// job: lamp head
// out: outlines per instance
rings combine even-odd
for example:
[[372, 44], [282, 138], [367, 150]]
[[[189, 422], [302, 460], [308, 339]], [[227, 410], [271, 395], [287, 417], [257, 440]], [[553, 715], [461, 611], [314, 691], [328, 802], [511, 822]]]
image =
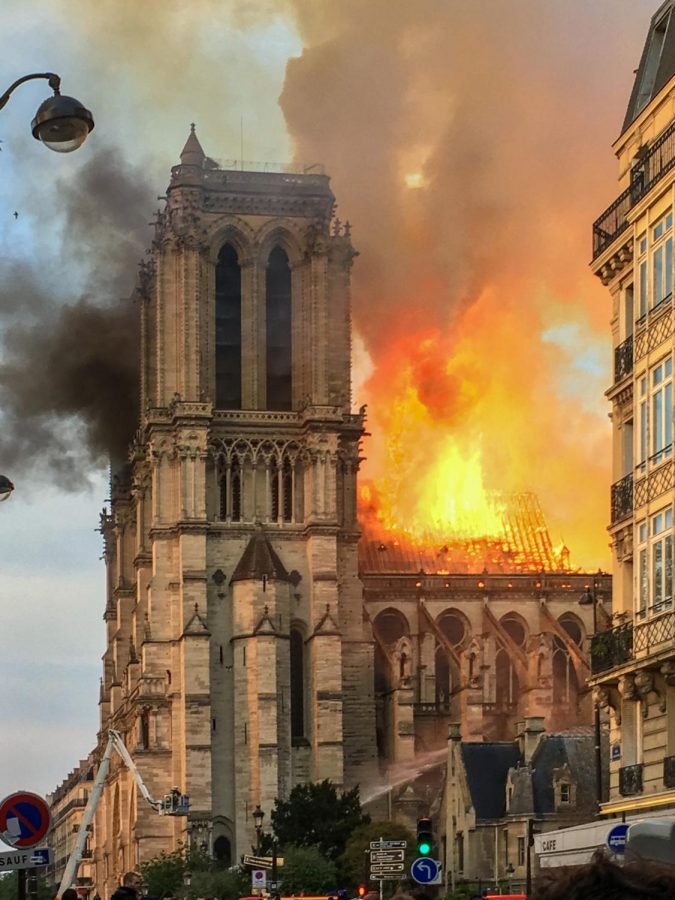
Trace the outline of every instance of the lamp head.
[[595, 601], [595, 598], [589, 586], [586, 586], [586, 589], [579, 599], [578, 604], [584, 606], [593, 605]]
[[8, 499], [14, 489], [14, 485], [8, 477], [0, 474], [0, 501]]
[[259, 805], [257, 805], [252, 814], [254, 821], [254, 825], [256, 829], [262, 828], [262, 824], [265, 814]]
[[44, 101], [38, 109], [32, 123], [32, 133], [35, 138], [41, 140], [48, 148], [61, 153], [72, 152], [80, 147], [94, 127], [94, 121], [91, 113], [75, 98], [64, 96], [56, 92], [54, 96]]

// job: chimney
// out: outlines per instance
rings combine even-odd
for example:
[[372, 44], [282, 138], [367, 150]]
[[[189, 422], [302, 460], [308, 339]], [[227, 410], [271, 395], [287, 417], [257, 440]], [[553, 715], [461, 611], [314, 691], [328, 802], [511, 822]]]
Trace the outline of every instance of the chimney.
[[526, 716], [523, 722], [517, 723], [517, 737], [524, 764], [529, 764], [536, 748], [539, 742], [540, 736], [545, 732], [545, 718], [542, 716]]

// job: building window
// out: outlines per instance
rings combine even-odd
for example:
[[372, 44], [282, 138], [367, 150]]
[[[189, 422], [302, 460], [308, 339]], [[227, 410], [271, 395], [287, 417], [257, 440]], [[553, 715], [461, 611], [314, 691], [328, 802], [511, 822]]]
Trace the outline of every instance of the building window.
[[277, 410], [290, 410], [292, 403], [292, 363], [291, 340], [291, 273], [287, 255], [281, 247], [275, 247], [270, 254], [267, 266], [266, 281], [266, 340], [267, 392], [266, 408]]
[[220, 251], [216, 268], [215, 333], [215, 372], [216, 384], [215, 397], [216, 407], [220, 409], [241, 409], [241, 271], [236, 251], [230, 244], [225, 244]]
[[653, 228], [652, 235], [655, 244], [652, 254], [652, 286], [653, 296], [652, 307], [656, 308], [662, 303], [670, 299], [672, 295], [673, 263], [672, 252], [672, 211], [662, 218]]
[[519, 867], [525, 865], [526, 859], [526, 841], [525, 837], [518, 837], [517, 848], [517, 863]]
[[560, 793], [560, 804], [569, 804], [571, 801], [571, 793], [570, 784], [564, 782], [559, 785]]
[[640, 426], [639, 439], [640, 443], [639, 450], [639, 467], [640, 471], [644, 471], [646, 467], [648, 440], [648, 408], [647, 385], [647, 377], [643, 376], [638, 379], [639, 411], [639, 418]]
[[284, 457], [281, 467], [274, 456], [270, 464], [270, 480], [271, 502], [270, 517], [272, 522], [291, 522], [293, 519], [294, 471], [289, 457]]
[[457, 868], [460, 873], [464, 870], [464, 836], [462, 832], [458, 832], [456, 836], [457, 854]]
[[304, 717], [304, 640], [302, 634], [298, 629], [294, 628], [290, 634], [290, 677], [291, 699], [291, 737], [300, 738], [305, 736]]
[[651, 516], [648, 521], [642, 521], [637, 524], [638, 552], [637, 581], [637, 616], [641, 619], [650, 614], [658, 614], [665, 610], [672, 608], [673, 598], [673, 512], [671, 506]]
[[637, 268], [638, 272], [638, 289], [639, 293], [638, 300], [639, 318], [637, 324], [639, 326], [645, 322], [648, 305], [648, 291], [647, 287], [648, 283], [647, 260], [646, 253], [647, 245], [646, 236], [642, 235], [638, 240], [639, 255], [639, 259]]
[[239, 460], [235, 455], [220, 477], [220, 519], [227, 521], [239, 522], [242, 518], [242, 468]]
[[672, 357], [669, 356], [651, 370], [651, 407], [652, 419], [651, 423], [652, 441], [652, 453], [651, 462], [658, 464], [664, 459], [672, 456], [673, 403], [672, 382]]

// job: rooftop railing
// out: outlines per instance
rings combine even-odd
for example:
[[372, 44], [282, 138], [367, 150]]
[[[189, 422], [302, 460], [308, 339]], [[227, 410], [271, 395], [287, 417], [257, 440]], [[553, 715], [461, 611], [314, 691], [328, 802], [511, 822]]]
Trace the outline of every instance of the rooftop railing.
[[593, 225], [593, 260], [626, 229], [628, 224], [627, 215], [630, 210], [651, 188], [659, 180], [675, 165], [675, 122], [664, 131], [654, 143], [637, 157], [631, 173], [631, 184], [602, 214]]

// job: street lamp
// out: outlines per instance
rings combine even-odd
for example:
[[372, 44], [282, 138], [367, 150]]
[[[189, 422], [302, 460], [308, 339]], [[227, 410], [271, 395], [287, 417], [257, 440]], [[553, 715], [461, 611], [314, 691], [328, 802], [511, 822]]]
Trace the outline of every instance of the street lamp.
[[515, 869], [512, 863], [510, 862], [506, 865], [505, 873], [507, 877], [509, 893], [512, 894], [512, 878], [515, 873]]
[[82, 145], [94, 126], [92, 114], [75, 98], [61, 95], [60, 90], [61, 77], [54, 73], [34, 73], [21, 77], [11, 85], [0, 98], [0, 110], [6, 105], [13, 91], [21, 84], [29, 80], [43, 78], [47, 80], [55, 95], [47, 99], [39, 106], [31, 125], [33, 136], [44, 143], [49, 149], [64, 153], [74, 151]]
[[258, 804], [252, 814], [256, 835], [256, 855], [260, 855], [261, 851], [261, 843], [262, 825], [265, 813]]
[[14, 489], [14, 485], [9, 478], [3, 475], [0, 475], [0, 502], [8, 499]]
[[[597, 703], [594, 703], [594, 743], [596, 778], [596, 802], [599, 811], [603, 798], [602, 787], [602, 769], [601, 736], [600, 709]], [[597, 590], [599, 583], [594, 575], [592, 584], [585, 586], [585, 590], [577, 602], [582, 606], [592, 605], [593, 615], [593, 637], [598, 633], [597, 609], [598, 601], [598, 595]], [[593, 674], [592, 663], [592, 644], [591, 647], [591, 674]], [[598, 569], [598, 577], [602, 574]]]
[[192, 876], [191, 870], [185, 870], [183, 874], [183, 882], [185, 890], [185, 896], [187, 899], [190, 895], [190, 891]]

